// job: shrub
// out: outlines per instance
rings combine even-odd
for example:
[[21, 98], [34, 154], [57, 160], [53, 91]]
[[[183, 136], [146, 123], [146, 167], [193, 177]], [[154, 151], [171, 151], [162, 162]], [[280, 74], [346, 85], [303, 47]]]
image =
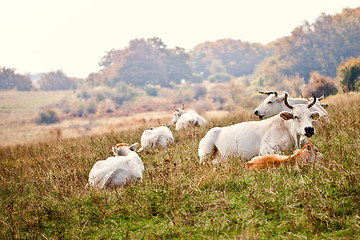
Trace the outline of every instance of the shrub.
[[133, 100], [136, 95], [136, 94], [132, 88], [132, 87], [122, 82], [118, 82], [120, 83], [116, 84], [116, 92], [113, 97], [112, 95], [112, 100], [118, 105], [122, 105], [123, 102]]
[[39, 85], [41, 90], [47, 91], [56, 90], [61, 90], [76, 89], [77, 87], [77, 80], [72, 78], [67, 77], [62, 71], [63, 70], [56, 70], [58, 71], [48, 72], [50, 73], [45, 73], [38, 82]]
[[205, 96], [207, 92], [207, 91], [206, 87], [199, 85], [197, 86], [195, 86], [194, 89], [194, 99], [198, 100], [200, 98]]
[[86, 117], [87, 114], [95, 114], [97, 110], [96, 103], [95, 105], [94, 101], [87, 101], [89, 102], [84, 102], [80, 103], [76, 106], [75, 110], [72, 111], [72, 115], [76, 117]]
[[337, 77], [340, 82], [342, 88], [344, 92], [355, 91], [359, 91], [360, 89], [360, 58], [353, 58], [340, 65], [337, 70], [338, 74]]
[[86, 90], [80, 90], [78, 94], [77, 93], [77, 98], [84, 99], [86, 100], [90, 98], [91, 97], [90, 93]]
[[216, 73], [214, 74], [210, 76], [209, 76], [208, 80], [211, 82], [226, 82], [231, 80], [232, 78], [233, 77], [229, 74], [227, 73]]
[[145, 88], [146, 94], [149, 96], [157, 96], [158, 94], [158, 89], [153, 87], [148, 86], [146, 87]]
[[309, 97], [314, 93], [316, 97], [319, 97], [323, 95], [326, 97], [330, 95], [335, 95], [338, 91], [334, 81], [332, 78], [328, 77], [322, 75], [317, 72], [311, 72], [310, 74], [310, 78], [307, 86], [304, 90], [304, 93], [303, 93], [305, 97]]
[[36, 123], [39, 124], [50, 124], [59, 122], [60, 120], [56, 111], [50, 108], [49, 108], [39, 113], [39, 115], [36, 119]]

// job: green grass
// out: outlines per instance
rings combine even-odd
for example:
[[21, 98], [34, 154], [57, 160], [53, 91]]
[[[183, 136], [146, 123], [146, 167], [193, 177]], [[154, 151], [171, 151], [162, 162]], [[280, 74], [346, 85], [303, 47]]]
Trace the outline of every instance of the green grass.
[[156, 150], [139, 154], [145, 165], [143, 182], [120, 189], [108, 190], [85, 189], [89, 172], [95, 162], [111, 155], [111, 147], [120, 142], [134, 143], [139, 141], [143, 130], [114, 132], [107, 134], [81, 138], [65, 139], [45, 143], [13, 146], [0, 148], [0, 239], [22, 238], [79, 239], [167, 239], [171, 238], [192, 239], [332, 239], [355, 239], [360, 237], [360, 192], [359, 171], [360, 94], [338, 95], [326, 100], [331, 123], [317, 127], [315, 136], [310, 139], [320, 150], [324, 156], [323, 160], [314, 164], [290, 168], [271, 169], [260, 171], [247, 171], [242, 160], [235, 158], [216, 166], [209, 164], [200, 165], [197, 153], [198, 142], [212, 126], [223, 126], [247, 120], [255, 119], [250, 112], [239, 112], [219, 120], [210, 120], [208, 127], [178, 132], [173, 131], [176, 144], [163, 151]]

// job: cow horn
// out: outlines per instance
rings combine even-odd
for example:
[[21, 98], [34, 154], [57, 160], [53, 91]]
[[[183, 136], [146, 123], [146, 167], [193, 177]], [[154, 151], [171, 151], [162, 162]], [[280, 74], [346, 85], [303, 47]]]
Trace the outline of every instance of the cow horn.
[[308, 108], [310, 108], [314, 105], [316, 101], [316, 98], [313, 92], [312, 96], [313, 94], [313, 102], [308, 105]]
[[286, 106], [290, 109], [293, 109], [293, 106], [290, 105], [287, 100], [288, 98], [288, 94], [286, 91], [285, 96], [284, 102]]
[[270, 95], [271, 94], [275, 94], [275, 97], [279, 96], [278, 95], [276, 91], [274, 92], [265, 92], [261, 91], [258, 93], [263, 94]]

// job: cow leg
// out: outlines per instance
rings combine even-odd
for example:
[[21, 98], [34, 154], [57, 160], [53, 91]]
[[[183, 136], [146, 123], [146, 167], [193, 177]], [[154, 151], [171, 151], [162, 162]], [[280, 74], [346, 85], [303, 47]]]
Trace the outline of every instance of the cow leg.
[[213, 160], [212, 161], [213, 164], [217, 164], [217, 163], [221, 162], [222, 158], [221, 159], [221, 154], [217, 147], [216, 146], [215, 144], [212, 155], [212, 157]]

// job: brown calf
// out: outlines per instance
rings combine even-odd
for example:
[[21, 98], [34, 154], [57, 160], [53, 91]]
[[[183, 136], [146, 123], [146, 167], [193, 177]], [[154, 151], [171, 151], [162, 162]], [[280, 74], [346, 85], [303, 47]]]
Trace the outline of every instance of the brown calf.
[[306, 162], [304, 163], [311, 162], [317, 160], [321, 160], [323, 157], [319, 151], [317, 147], [310, 143], [307, 143], [302, 149], [298, 149], [294, 151], [293, 155], [289, 156], [280, 155], [276, 154], [268, 154], [263, 156], [259, 156], [253, 157], [250, 161], [246, 163], [247, 169], [256, 169], [270, 167], [278, 167], [283, 164], [287, 164], [291, 165], [295, 164], [299, 162]]

